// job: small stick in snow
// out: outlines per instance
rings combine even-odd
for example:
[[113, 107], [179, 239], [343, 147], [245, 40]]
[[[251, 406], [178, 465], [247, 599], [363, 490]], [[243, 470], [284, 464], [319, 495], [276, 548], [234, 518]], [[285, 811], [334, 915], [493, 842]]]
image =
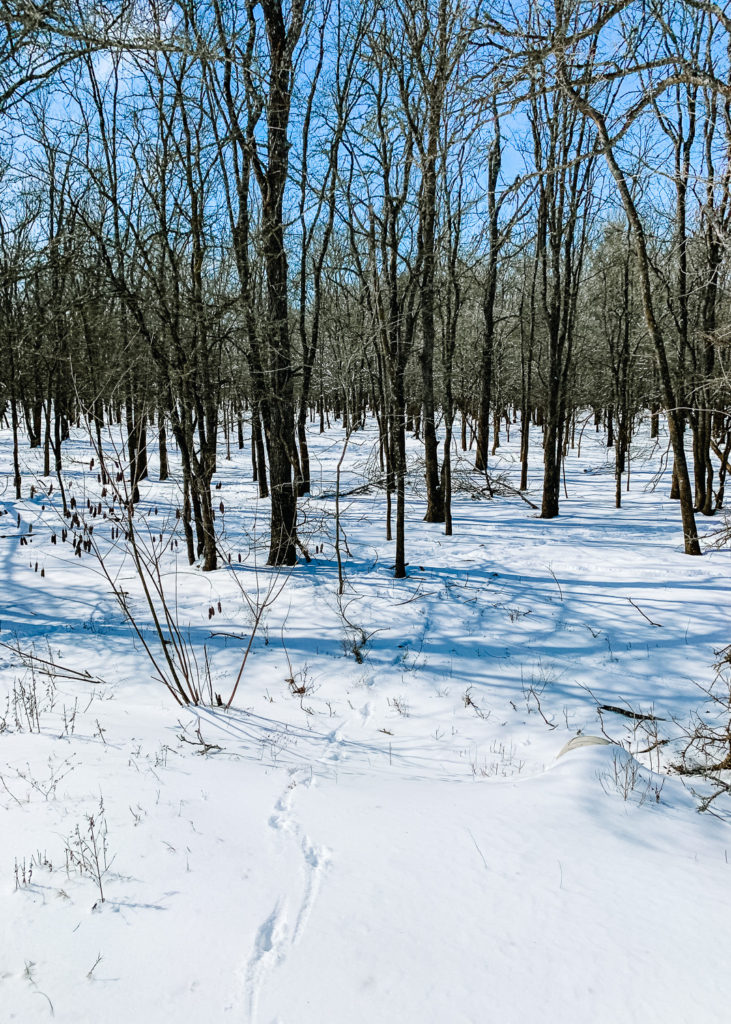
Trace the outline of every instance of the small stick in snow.
[[21, 647], [19, 643], [13, 645], [0, 641], [0, 647], [7, 649], [20, 658], [24, 665], [28, 667], [32, 665], [40, 672], [47, 675], [100, 685], [106, 685], [103, 679], [90, 675], [87, 670], [77, 670], [49, 659], [45, 659]]
[[563, 601], [563, 594], [562, 589], [558, 580], [550, 565], [549, 564], [548, 568], [558, 588], [560, 596], [561, 601]]
[[90, 969], [87, 973], [86, 977], [91, 980], [93, 976], [93, 973], [95, 969], [103, 959], [102, 953], [100, 952], [97, 957], [94, 963]]
[[662, 628], [662, 624], [657, 623], [650, 619], [642, 610], [632, 599], [628, 597], [629, 602], [635, 609], [639, 611], [642, 616], [654, 627]]
[[[505, 481], [501, 479], [498, 485], [521, 499], [525, 503], [534, 510], [538, 510], [539, 506], [534, 503], [530, 500], [518, 489], [509, 484]], [[494, 486], [488, 477], [486, 486], [480, 489], [477, 493], [487, 492], [492, 499], [494, 492]]]
[[643, 721], [665, 721], [665, 719], [651, 714], [645, 714], [611, 705], [602, 704], [597, 707], [599, 712], [603, 711], [616, 713], [634, 720]]
[[178, 719], [178, 723], [184, 731], [177, 736], [181, 741], [198, 748], [196, 752], [202, 755], [207, 755], [212, 751], [222, 751], [223, 747], [215, 743], [210, 743], [204, 740], [201, 733], [201, 728], [200, 719], [198, 719], [197, 726], [195, 734], [197, 738], [194, 740], [189, 739], [185, 734], [187, 729]]
[[477, 842], [470, 828], [467, 829], [467, 830], [478, 853], [484, 865], [485, 869], [489, 871], [488, 865], [484, 855]]
[[638, 754], [645, 754], [650, 753], [656, 749], [669, 743], [671, 741], [667, 738], [663, 739], [658, 739], [657, 741], [645, 748], [639, 749], [637, 751]]

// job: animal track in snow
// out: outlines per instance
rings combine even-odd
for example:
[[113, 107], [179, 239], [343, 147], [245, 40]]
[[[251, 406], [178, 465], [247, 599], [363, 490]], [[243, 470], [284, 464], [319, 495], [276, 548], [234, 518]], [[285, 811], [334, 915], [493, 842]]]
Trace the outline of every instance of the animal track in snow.
[[286, 901], [280, 899], [271, 914], [260, 927], [255, 940], [253, 952], [248, 964], [246, 976], [246, 999], [249, 1022], [255, 1024], [257, 1016], [259, 995], [264, 978], [286, 955], [287, 937], [287, 924]]
[[312, 843], [308, 836], [302, 836], [301, 846], [305, 867], [305, 885], [303, 899], [298, 914], [292, 936], [292, 947], [298, 942], [306, 926], [318, 894], [323, 873], [327, 868], [330, 858], [329, 850]]
[[305, 929], [318, 895], [323, 874], [330, 861], [330, 854], [327, 848], [319, 846], [303, 833], [302, 828], [292, 815], [292, 806], [297, 785], [312, 785], [312, 778], [303, 779], [301, 770], [290, 773], [290, 780], [287, 788], [277, 801], [267, 823], [274, 831], [291, 836], [296, 840], [301, 857], [304, 878], [303, 891], [291, 933], [288, 928], [287, 896], [280, 897], [273, 911], [259, 928], [246, 972], [246, 1000], [249, 1024], [257, 1024], [259, 995], [266, 976], [278, 965], [284, 962], [289, 952], [299, 941]]

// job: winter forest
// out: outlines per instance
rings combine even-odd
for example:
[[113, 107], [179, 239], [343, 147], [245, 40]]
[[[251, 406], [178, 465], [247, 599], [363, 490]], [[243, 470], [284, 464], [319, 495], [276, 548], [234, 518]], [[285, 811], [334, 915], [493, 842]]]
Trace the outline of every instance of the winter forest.
[[726, 1023], [731, 987], [724, 959], [731, 866], [731, 655], [727, 476], [731, 471], [731, 5], [710, 0], [0, 0], [0, 1018], [15, 1021], [296, 1024]]

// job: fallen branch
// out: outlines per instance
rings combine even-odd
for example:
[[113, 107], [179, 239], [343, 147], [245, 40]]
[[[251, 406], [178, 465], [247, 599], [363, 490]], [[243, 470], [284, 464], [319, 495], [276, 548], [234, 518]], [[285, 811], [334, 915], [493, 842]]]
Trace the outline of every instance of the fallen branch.
[[563, 601], [563, 594], [562, 589], [558, 580], [549, 564], [548, 568], [558, 588], [560, 596], [561, 601]]
[[713, 773], [731, 770], [731, 753], [724, 760], [707, 766], [699, 765], [686, 766], [681, 764], [674, 766], [676, 771], [680, 774], [690, 776], [709, 776]]
[[476, 493], [488, 493], [492, 499], [497, 487], [504, 489], [517, 496], [533, 509], [537, 511], [540, 507], [531, 501], [518, 489], [509, 484], [501, 477], [497, 483], [492, 483], [490, 480], [485, 487], [478, 489]]
[[358, 495], [363, 495], [369, 493], [372, 488], [385, 487], [387, 482], [387, 476], [384, 475], [345, 491], [325, 491], [311, 495], [312, 498], [320, 500], [335, 499], [338, 495], [342, 498]]
[[656, 742], [645, 748], [636, 750], [638, 754], [645, 754], [650, 753], [659, 747], [663, 746], [669, 743], [671, 741], [667, 738], [662, 739], [658, 739]]
[[183, 742], [197, 748], [196, 753], [204, 756], [208, 754], [212, 751], [222, 751], [223, 747], [215, 743], [210, 743], [204, 740], [201, 733], [201, 729], [200, 720], [198, 720], [197, 726], [195, 734], [197, 738], [194, 740], [188, 739], [185, 733], [187, 728], [179, 721], [178, 723], [184, 731], [177, 737]]
[[21, 648], [19, 644], [13, 645], [0, 641], [0, 646], [10, 651], [18, 657], [26, 667], [36, 667], [41, 673], [51, 676], [100, 685], [106, 685], [105, 680], [91, 675], [86, 670], [80, 671], [60, 664], [50, 659], [42, 658], [35, 654]]
[[639, 611], [642, 616], [654, 627], [662, 628], [662, 624], [657, 623], [650, 619], [642, 610], [632, 599], [628, 597], [627, 599], [634, 608]]
[[603, 704], [598, 706], [598, 712], [604, 711], [618, 714], [631, 719], [641, 721], [665, 721], [665, 719], [651, 714], [645, 714], [614, 706]]

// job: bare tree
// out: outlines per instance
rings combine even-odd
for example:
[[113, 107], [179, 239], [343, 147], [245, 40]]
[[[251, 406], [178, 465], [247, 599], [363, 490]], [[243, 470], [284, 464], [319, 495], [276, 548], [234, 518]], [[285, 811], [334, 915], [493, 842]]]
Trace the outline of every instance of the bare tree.
[[[597, 133], [598, 146], [614, 180], [633, 235], [646, 326], [654, 348], [660, 376], [677, 476], [686, 554], [701, 555], [693, 509], [693, 499], [683, 441], [683, 418], [676, 399], [665, 339], [656, 312], [653, 292], [650, 261], [643, 222], [625, 173], [619, 163], [606, 115], [587, 94], [586, 87], [579, 83], [587, 77], [583, 68], [576, 74], [581, 64], [581, 54], [572, 54], [568, 47], [569, 17], [576, 4], [556, 2], [557, 16], [551, 44], [555, 56], [557, 77], [562, 92], [582, 115], [593, 122]], [[582, 34], [595, 38], [601, 27], [600, 22], [592, 22], [582, 27]], [[644, 106], [636, 104], [624, 117], [634, 120]], [[629, 44], [627, 51], [630, 60], [636, 59]]]

